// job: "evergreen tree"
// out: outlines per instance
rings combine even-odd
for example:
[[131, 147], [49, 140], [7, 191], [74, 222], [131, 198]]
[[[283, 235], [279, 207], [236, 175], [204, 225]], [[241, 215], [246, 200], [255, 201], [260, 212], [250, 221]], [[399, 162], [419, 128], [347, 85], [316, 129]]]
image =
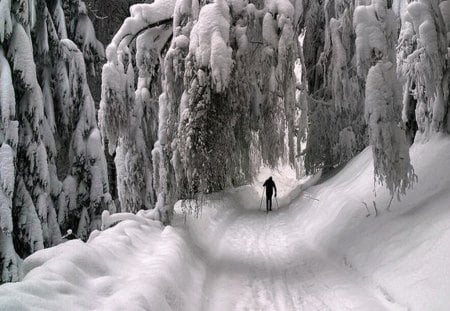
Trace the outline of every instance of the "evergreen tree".
[[92, 230], [101, 228], [101, 212], [105, 209], [114, 209], [109, 192], [106, 163], [101, 141], [100, 133], [97, 127], [95, 105], [88, 86], [86, 72], [83, 59], [83, 55], [76, 45], [68, 39], [62, 39], [61, 43], [62, 55], [68, 69], [70, 90], [68, 90], [74, 106], [78, 108], [74, 111], [77, 122], [71, 138], [69, 153], [70, 169], [67, 179], [65, 191], [69, 198], [74, 198], [76, 193], [76, 209], [69, 212], [69, 223], [77, 228], [77, 234], [80, 238], [87, 239], [88, 235]]
[[395, 45], [397, 41], [397, 34], [398, 24], [392, 8], [388, 7], [387, 2], [378, 0], [368, 5], [359, 5], [356, 9], [354, 17], [354, 23], [356, 34], [356, 45], [357, 69], [360, 76], [367, 75], [365, 103], [365, 118], [369, 128], [370, 143], [372, 147], [374, 162], [375, 179], [386, 185], [392, 196], [397, 195], [400, 200], [400, 194], [405, 194], [406, 190], [411, 187], [415, 179], [414, 171], [410, 163], [409, 152], [409, 146], [407, 142], [405, 132], [400, 128], [401, 112], [401, 88], [397, 78], [395, 64], [396, 60]]
[[100, 135], [96, 124], [95, 107], [87, 85], [85, 59], [89, 60], [93, 49], [90, 43], [95, 37], [92, 27], [80, 25], [91, 25], [81, 13], [76, 33], [85, 33], [88, 38], [78, 37], [84, 56], [72, 41], [68, 40], [64, 13], [60, 1], [1, 1], [0, 38], [3, 48], [0, 54], [1, 104], [2, 109], [1, 134], [1, 177], [2, 183], [0, 217], [2, 231], [0, 239], [0, 265], [2, 273], [0, 282], [17, 281], [20, 277], [20, 260], [19, 256], [23, 258], [40, 249], [61, 243], [61, 230], [77, 227], [80, 237], [85, 238], [92, 229], [100, 227], [101, 209], [113, 209], [108, 188], [106, 168]]
[[367, 131], [363, 116], [365, 77], [357, 74], [355, 59], [355, 33], [353, 29], [353, 15], [355, 8], [354, 1], [304, 1], [304, 17], [301, 24], [306, 30], [303, 42], [307, 84], [307, 91], [308, 136], [305, 154], [305, 164], [307, 172], [312, 173], [321, 168], [327, 170], [345, 163], [353, 157], [367, 145]]
[[0, 283], [14, 281], [18, 281], [20, 274], [20, 258], [16, 253], [13, 244], [13, 220], [12, 215], [14, 187], [16, 170], [15, 166], [15, 162], [18, 139], [18, 124], [16, 119], [15, 95], [14, 91], [11, 70], [9, 64], [5, 57], [3, 49], [0, 47], [0, 99], [1, 109], [0, 132], [0, 236]]
[[[48, 247], [59, 243], [61, 235], [57, 224], [55, 209], [51, 197], [51, 185], [49, 163], [49, 158], [47, 146], [51, 149], [53, 144], [49, 128], [49, 119], [45, 113], [44, 96], [41, 86], [38, 82], [38, 72], [39, 68], [34, 60], [34, 53], [45, 52], [46, 42], [42, 42], [37, 49], [33, 48], [31, 30], [38, 30], [33, 34], [40, 39], [46, 39], [46, 34], [39, 33], [44, 30], [42, 27], [36, 28], [36, 13], [37, 6], [19, 6], [15, 12], [17, 16], [22, 16], [14, 23], [13, 30], [9, 41], [7, 56], [12, 64], [14, 86], [16, 93], [16, 100], [18, 104], [19, 138], [17, 152], [17, 167], [16, 188], [14, 202], [13, 215], [15, 219], [15, 246], [20, 256], [25, 257], [44, 246]], [[40, 231], [36, 226], [37, 222], [41, 224]]]
[[401, 17], [402, 24], [398, 46], [398, 59], [397, 70], [403, 86], [403, 120], [413, 139], [416, 131], [419, 131], [421, 137], [427, 138], [434, 132], [448, 131], [449, 87], [450, 66], [447, 49], [450, 45], [449, 36], [449, 1], [443, 1], [438, 5], [439, 1], [422, 2], [418, 1], [413, 1], [403, 7], [404, 13]]

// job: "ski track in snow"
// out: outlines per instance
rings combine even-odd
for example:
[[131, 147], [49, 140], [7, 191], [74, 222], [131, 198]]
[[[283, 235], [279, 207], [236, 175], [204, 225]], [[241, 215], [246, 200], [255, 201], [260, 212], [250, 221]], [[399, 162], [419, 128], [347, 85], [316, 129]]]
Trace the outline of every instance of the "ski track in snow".
[[[260, 210], [236, 207], [230, 211], [225, 211], [218, 223], [210, 226], [216, 249], [211, 249], [196, 240], [197, 247], [207, 263], [206, 279], [203, 286], [202, 303], [202, 311], [216, 311], [235, 310], [239, 311], [264, 310], [382, 310], [392, 309], [394, 305], [389, 306], [390, 302], [380, 295], [378, 290], [367, 284], [352, 271], [327, 260], [316, 251], [301, 236], [294, 234], [299, 230], [294, 228], [295, 224], [288, 208], [276, 210], [267, 214]], [[196, 241], [195, 232], [190, 235]]]

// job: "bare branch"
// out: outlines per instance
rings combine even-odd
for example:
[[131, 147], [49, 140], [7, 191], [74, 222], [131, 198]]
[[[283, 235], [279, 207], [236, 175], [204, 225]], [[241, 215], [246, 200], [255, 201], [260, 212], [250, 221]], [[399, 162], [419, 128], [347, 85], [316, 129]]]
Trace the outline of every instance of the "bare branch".
[[362, 203], [365, 207], [368, 213], [366, 216], [367, 217], [369, 217], [371, 215], [370, 212], [370, 211], [365, 201], [362, 202]]

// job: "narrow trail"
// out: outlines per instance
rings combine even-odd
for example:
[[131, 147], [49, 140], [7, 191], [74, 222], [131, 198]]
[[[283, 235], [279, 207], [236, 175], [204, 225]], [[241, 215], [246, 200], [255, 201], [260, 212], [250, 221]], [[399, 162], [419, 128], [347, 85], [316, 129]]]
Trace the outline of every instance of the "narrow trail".
[[203, 287], [203, 296], [202, 311], [260, 310], [389, 310], [388, 305], [378, 293], [356, 275], [323, 256], [309, 246], [307, 241], [293, 232], [300, 232], [288, 208], [281, 208], [268, 214], [260, 210], [236, 207], [217, 220], [211, 228], [215, 228], [213, 249], [204, 250], [205, 246], [197, 245], [210, 258], [205, 258], [207, 265], [206, 277]]

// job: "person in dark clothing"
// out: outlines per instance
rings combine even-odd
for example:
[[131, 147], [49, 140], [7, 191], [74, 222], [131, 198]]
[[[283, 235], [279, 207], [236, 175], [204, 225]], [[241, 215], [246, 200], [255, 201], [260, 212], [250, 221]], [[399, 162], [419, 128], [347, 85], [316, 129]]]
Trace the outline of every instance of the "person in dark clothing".
[[273, 190], [275, 190], [275, 197], [277, 197], [277, 189], [272, 177], [270, 177], [264, 182], [263, 187], [266, 187], [266, 210], [268, 214], [268, 211], [272, 211], [272, 200]]

